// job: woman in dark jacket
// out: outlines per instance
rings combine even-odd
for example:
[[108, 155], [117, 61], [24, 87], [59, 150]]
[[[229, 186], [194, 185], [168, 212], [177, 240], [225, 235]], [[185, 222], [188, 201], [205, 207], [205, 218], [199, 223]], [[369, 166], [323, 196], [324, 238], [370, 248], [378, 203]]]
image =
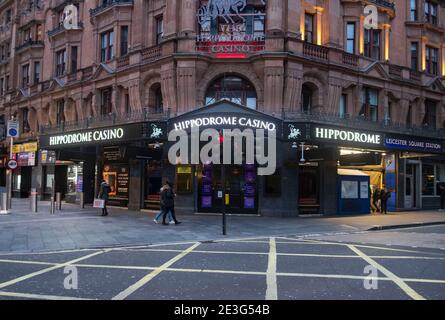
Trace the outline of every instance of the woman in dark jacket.
[[108, 214], [107, 208], [106, 206], [107, 202], [109, 199], [109, 194], [111, 190], [111, 189], [110, 185], [104, 180], [103, 180], [100, 186], [99, 197], [99, 199], [104, 200], [104, 206], [102, 209], [102, 216], [107, 216]]
[[172, 184], [168, 181], [167, 181], [161, 193], [161, 205], [163, 212], [163, 220], [162, 224], [165, 225], [169, 225], [165, 222], [167, 214], [170, 210], [172, 217], [172, 218], [176, 225], [178, 225], [182, 222], [177, 221], [175, 213], [174, 205], [174, 201], [175, 195]]

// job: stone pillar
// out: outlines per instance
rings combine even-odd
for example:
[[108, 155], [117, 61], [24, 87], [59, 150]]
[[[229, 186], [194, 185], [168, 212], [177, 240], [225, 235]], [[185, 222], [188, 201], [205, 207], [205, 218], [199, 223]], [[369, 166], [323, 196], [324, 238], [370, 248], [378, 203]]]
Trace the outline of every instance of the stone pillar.
[[425, 117], [426, 112], [425, 105], [425, 97], [420, 97], [418, 100], [417, 104], [413, 109], [413, 124], [420, 127], [423, 125], [423, 121]]
[[333, 1], [325, 0], [324, 3], [325, 13], [325, 17], [324, 22], [322, 27], [323, 33], [323, 38], [322, 42], [329, 46], [338, 48], [342, 48], [341, 37], [343, 30], [343, 19], [338, 18], [342, 16], [341, 7], [340, 1]]
[[392, 110], [393, 111], [391, 116], [394, 122], [402, 124], [406, 123], [407, 118], [409, 110], [410, 102], [408, 99], [400, 99], [398, 109]]
[[38, 194], [38, 200], [44, 200], [43, 194], [44, 190], [44, 186], [42, 184], [43, 170], [43, 166], [39, 164], [38, 166], [32, 167], [31, 187], [31, 191], [34, 188]]
[[140, 210], [142, 205], [142, 192], [143, 182], [142, 180], [144, 176], [143, 169], [143, 162], [139, 160], [130, 160], [129, 163], [129, 195], [128, 210]]
[[356, 86], [354, 89], [354, 93], [355, 101], [352, 112], [351, 111], [352, 116], [359, 116], [359, 113], [362, 107], [363, 101], [362, 102], [363, 89], [363, 85], [360, 83], [356, 85]]
[[264, 85], [264, 111], [279, 114], [281, 114], [282, 109], [283, 105], [284, 81], [284, 67], [282, 61], [266, 61]]
[[183, 36], [193, 35], [196, 31], [196, 26], [197, 20], [196, 16], [197, 12], [197, 0], [181, 0], [180, 29], [180, 35]]
[[286, 72], [285, 79], [284, 105], [284, 110], [286, 111], [295, 112], [299, 110], [300, 102], [301, 98], [302, 78], [302, 71], [295, 69], [290, 69], [288, 68]]
[[164, 38], [167, 39], [171, 38], [176, 36], [177, 30], [177, 20], [179, 16], [178, 11], [177, 13], [178, 2], [180, 2], [180, 0], [168, 0], [170, 1], [166, 1], [166, 7], [165, 14], [163, 18], [164, 28]]
[[147, 1], [134, 1], [133, 8], [133, 15], [131, 27], [132, 30], [128, 30], [132, 36], [131, 35], [130, 51], [134, 51], [140, 49], [144, 46], [144, 37], [146, 34], [145, 30], [149, 30], [149, 29], [146, 23], [146, 5]]
[[[323, 31], [324, 25], [330, 23], [326, 21], [323, 21], [323, 11], [318, 8], [317, 7], [316, 14], [316, 28], [315, 43], [318, 45], [322, 45], [323, 43], [324, 38], [323, 37]], [[335, 2], [337, 1], [333, 1], [331, 2]]]
[[300, 19], [298, 18], [300, 15], [302, 8], [301, 9], [301, 4], [302, 0], [288, 0], [287, 13], [286, 19], [287, 21], [287, 30], [286, 32], [288, 37], [294, 38], [301, 39]]
[[337, 215], [337, 197], [339, 192], [337, 182], [337, 160], [327, 160], [319, 162], [320, 168], [320, 212], [325, 215]]
[[164, 107], [166, 109], [170, 108], [172, 112], [177, 112], [176, 87], [176, 72], [175, 68], [174, 63], [166, 63], [161, 68], [161, 82]]
[[333, 114], [338, 114], [339, 110], [340, 99], [342, 92], [342, 86], [340, 85], [333, 84], [329, 84], [328, 97], [327, 106], [327, 110], [324, 111], [326, 111]]
[[178, 97], [177, 112], [182, 113], [191, 110], [195, 108], [196, 98], [196, 76], [195, 71], [196, 69], [194, 61], [178, 61], [177, 78], [177, 89]]
[[267, 3], [267, 7], [266, 11], [267, 15], [267, 33], [269, 34], [275, 32], [282, 32], [283, 30], [283, 3], [285, 3], [285, 1], [279, 0], [268, 0]]

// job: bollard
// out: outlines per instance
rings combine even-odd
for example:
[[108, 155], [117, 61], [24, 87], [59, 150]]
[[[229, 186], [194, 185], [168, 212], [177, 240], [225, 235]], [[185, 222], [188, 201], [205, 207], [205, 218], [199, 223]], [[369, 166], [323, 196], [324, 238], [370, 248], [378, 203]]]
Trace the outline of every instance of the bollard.
[[57, 192], [56, 195], [56, 200], [57, 210], [60, 211], [62, 210], [62, 196], [61, 192]]
[[0, 214], [8, 214], [10, 213], [8, 209], [8, 193], [2, 193], [1, 196], [1, 209]]
[[55, 201], [54, 196], [51, 196], [50, 201], [50, 214], [55, 214]]
[[80, 195], [80, 205], [81, 209], [84, 209], [85, 207], [85, 203], [84, 192], [81, 192]]
[[31, 198], [30, 196], [31, 204], [31, 211], [35, 213], [39, 212], [38, 211], [38, 194], [36, 190], [37, 189], [32, 189], [31, 192]]

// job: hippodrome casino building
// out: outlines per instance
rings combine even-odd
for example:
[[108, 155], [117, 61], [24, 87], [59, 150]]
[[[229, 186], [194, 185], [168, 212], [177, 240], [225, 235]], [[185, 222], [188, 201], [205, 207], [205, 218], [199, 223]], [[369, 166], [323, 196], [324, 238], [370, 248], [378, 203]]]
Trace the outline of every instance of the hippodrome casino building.
[[[18, 18], [8, 21], [0, 36], [12, 49], [9, 58], [0, 63], [0, 120], [4, 123], [13, 115], [20, 123], [20, 138], [16, 139], [13, 154], [20, 167], [11, 173], [14, 197], [28, 197], [34, 187], [41, 200], [48, 199], [53, 191], [61, 192], [65, 201], [79, 203], [82, 193], [91, 204], [104, 177], [112, 187], [110, 204], [135, 210], [159, 208], [159, 190], [166, 178], [173, 181], [178, 195], [176, 203], [178, 213], [217, 213], [221, 211], [221, 189], [229, 193], [228, 213], [285, 216], [312, 214], [327, 215], [369, 213], [370, 189], [386, 187], [391, 193], [390, 210], [438, 209], [440, 187], [445, 181], [444, 129], [445, 125], [445, 61], [442, 26], [445, 16], [444, 7], [432, 0], [427, 13], [422, 1], [378, 1], [246, 0], [246, 6], [230, 12], [231, 18], [206, 16], [208, 1], [77, 1], [80, 30], [65, 30], [62, 24], [64, 1], [46, 2], [23, 15], [18, 0], [0, 3], [0, 15], [9, 12]], [[220, 132], [224, 129], [255, 129], [264, 125], [268, 135], [277, 137], [276, 170], [273, 175], [259, 176], [257, 163], [225, 166], [225, 186], [222, 185], [221, 166], [214, 164], [188, 164], [180, 159], [172, 165], [168, 160], [168, 133], [179, 128], [189, 130], [190, 123]], [[368, 3], [377, 7], [379, 26], [370, 30], [363, 26], [364, 8]], [[4, 139], [0, 172], [0, 187], [6, 185], [6, 161], [9, 156], [9, 140]], [[243, 154], [245, 146], [233, 145], [233, 153]]]

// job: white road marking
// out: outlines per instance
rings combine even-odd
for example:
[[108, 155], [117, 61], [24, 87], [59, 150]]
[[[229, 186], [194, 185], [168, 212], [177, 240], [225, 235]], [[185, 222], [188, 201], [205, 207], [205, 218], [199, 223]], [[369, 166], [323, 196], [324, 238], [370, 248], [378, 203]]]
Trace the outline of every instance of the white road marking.
[[365, 261], [384, 274], [388, 278], [390, 279], [404, 291], [410, 297], [415, 300], [426, 300], [425, 298], [415, 291], [409, 286], [400, 278], [396, 275], [384, 267], [358, 249], [352, 245], [347, 246], [359, 256], [363, 258]]
[[0, 291], [0, 296], [10, 297], [23, 298], [28, 299], [49, 300], [94, 300], [92, 299], [87, 299], [75, 297], [58, 296], [50, 295], [35, 294], [23, 293], [12, 292]]
[[268, 300], [278, 300], [277, 285], [277, 256], [275, 238], [270, 238], [270, 246], [268, 258], [268, 266], [266, 279], [267, 287], [265, 299]]
[[0, 289], [2, 289], [8, 286], [15, 284], [42, 274], [61, 268], [70, 265], [74, 264], [92, 257], [103, 253], [107, 251], [108, 250], [104, 250], [102, 251], [96, 252], [67, 262], [62, 264], [60, 264], [35, 272], [26, 275], [10, 280], [6, 282], [0, 283]]
[[196, 243], [185, 250], [181, 253], [165, 263], [151, 272], [131, 286], [126, 289], [114, 297], [113, 296], [112, 300], [123, 300], [143, 286], [170, 266], [181, 259], [200, 245], [200, 243]]

